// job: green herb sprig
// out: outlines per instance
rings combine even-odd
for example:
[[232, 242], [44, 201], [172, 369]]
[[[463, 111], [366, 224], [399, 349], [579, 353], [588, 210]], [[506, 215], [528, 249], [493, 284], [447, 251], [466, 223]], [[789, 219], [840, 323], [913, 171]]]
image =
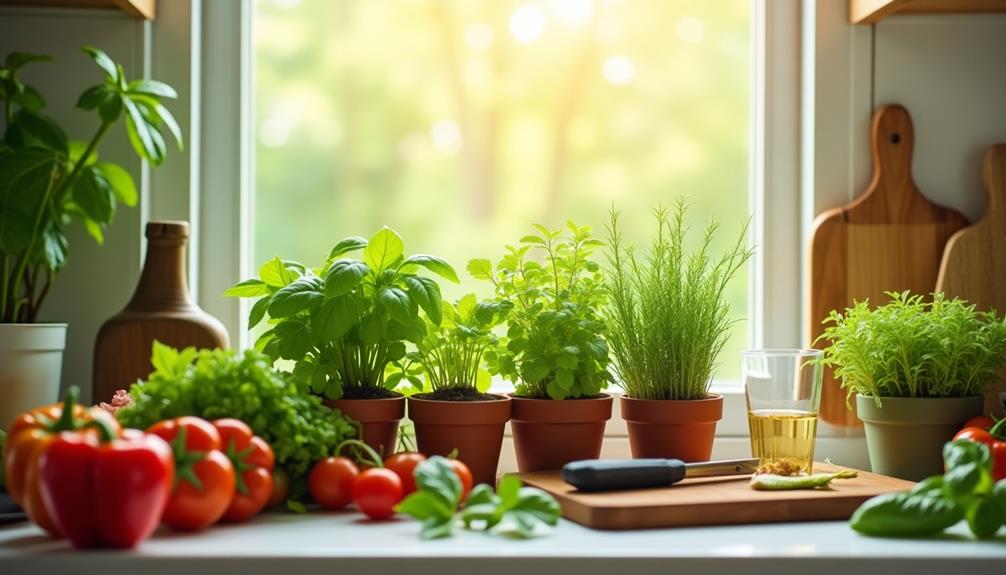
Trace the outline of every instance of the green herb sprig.
[[611, 212], [606, 250], [608, 303], [605, 311], [608, 323], [608, 341], [611, 347], [618, 382], [630, 397], [639, 399], [692, 400], [706, 397], [718, 356], [726, 342], [733, 323], [724, 293], [728, 283], [754, 253], [745, 246], [748, 225], [742, 227], [736, 243], [716, 259], [710, 254], [712, 242], [719, 226], [715, 221], [707, 224], [700, 248], [690, 253], [686, 246], [686, 203], [680, 199], [670, 212], [663, 208], [655, 208], [656, 234], [645, 257], [637, 258], [635, 250], [625, 244], [617, 212]]
[[496, 492], [487, 484], [479, 484], [473, 488], [460, 512], [462, 485], [447, 459], [435, 455], [416, 467], [415, 476], [418, 489], [395, 507], [397, 511], [422, 521], [421, 538], [428, 539], [449, 537], [460, 522], [467, 529], [475, 529], [522, 538], [532, 537], [540, 533], [541, 527], [557, 525], [561, 510], [559, 504], [551, 495], [537, 488], [523, 486], [517, 477], [507, 475], [501, 480]]
[[948, 299], [941, 293], [934, 294], [931, 303], [906, 291], [901, 293], [890, 292], [891, 301], [874, 309], [864, 300], [841, 313], [833, 310], [823, 322], [828, 325], [818, 340], [831, 342], [825, 350], [825, 363], [836, 367], [835, 372], [849, 396], [859, 394], [875, 398], [879, 406], [882, 397], [965, 397], [979, 395], [988, 384], [995, 381], [997, 372], [1006, 361], [1006, 319], [999, 319], [995, 312], [981, 312], [962, 299]]

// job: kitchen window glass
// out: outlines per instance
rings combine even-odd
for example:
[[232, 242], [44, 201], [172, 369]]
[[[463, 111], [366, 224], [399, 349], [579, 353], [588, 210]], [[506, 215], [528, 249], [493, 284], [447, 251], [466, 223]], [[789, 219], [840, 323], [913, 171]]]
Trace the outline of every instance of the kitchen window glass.
[[[470, 278], [463, 268], [473, 256], [496, 260], [537, 222], [555, 228], [570, 220], [591, 226], [602, 239], [611, 206], [621, 211], [628, 238], [644, 248], [654, 230], [651, 208], [686, 197], [695, 243], [710, 216], [722, 222], [717, 247], [725, 250], [749, 215], [748, 177], [752, 6], [748, 0], [393, 0], [256, 0], [254, 17], [255, 145], [254, 262], [278, 255], [316, 265], [335, 241], [349, 235], [368, 236], [385, 224], [402, 234], [409, 253], [432, 253], [450, 261], [462, 277], [461, 286], [445, 285], [445, 297], [452, 299], [471, 291], [487, 297], [488, 285]], [[748, 347], [749, 327], [739, 320], [723, 353], [718, 378], [737, 379], [739, 350]], [[749, 271], [740, 272], [726, 293], [736, 319], [748, 316]]]

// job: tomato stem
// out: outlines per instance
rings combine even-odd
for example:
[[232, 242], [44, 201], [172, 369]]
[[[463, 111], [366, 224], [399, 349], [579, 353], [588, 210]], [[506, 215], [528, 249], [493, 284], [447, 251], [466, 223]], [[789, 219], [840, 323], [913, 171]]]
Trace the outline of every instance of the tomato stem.
[[70, 386], [66, 393], [61, 412], [60, 417], [53, 425], [51, 429], [52, 432], [67, 431], [73, 430], [77, 428], [77, 424], [74, 417], [75, 408], [78, 402], [79, 394], [79, 388], [76, 386]]
[[989, 433], [995, 438], [999, 440], [1006, 440], [1006, 418], [997, 420], [994, 425], [990, 428]]
[[373, 463], [373, 467], [384, 467], [383, 460], [379, 454], [372, 448], [361, 440], [355, 439], [346, 439], [337, 446], [334, 451], [334, 456], [339, 456], [346, 446], [352, 446], [365, 453], [371, 461], [367, 462], [365, 458], [360, 457], [358, 453], [356, 459], [358, 464], [369, 463]]

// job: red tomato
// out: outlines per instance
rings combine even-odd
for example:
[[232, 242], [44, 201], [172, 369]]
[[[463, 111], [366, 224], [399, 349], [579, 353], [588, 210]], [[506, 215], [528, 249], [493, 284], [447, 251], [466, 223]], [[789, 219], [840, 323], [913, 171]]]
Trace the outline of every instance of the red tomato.
[[376, 520], [381, 520], [389, 518], [395, 513], [394, 506], [402, 500], [404, 496], [402, 481], [394, 471], [386, 468], [372, 468], [364, 471], [354, 480], [352, 490], [354, 503], [359, 510], [370, 518]]
[[995, 423], [995, 420], [988, 416], [978, 416], [970, 419], [962, 426], [962, 430], [971, 427], [976, 427], [987, 430], [992, 428]]
[[289, 489], [289, 477], [286, 471], [280, 467], [274, 467], [272, 474], [273, 490], [270, 498], [267, 504], [267, 508], [273, 508], [279, 506], [286, 500]]
[[416, 491], [417, 489], [414, 473], [417, 466], [427, 459], [424, 454], [413, 452], [400, 452], [394, 454], [386, 459], [384, 463], [386, 468], [391, 470], [397, 474], [401, 480], [404, 494], [407, 495]]
[[312, 468], [308, 477], [308, 490], [313, 499], [325, 509], [342, 509], [353, 500], [353, 489], [354, 481], [360, 473], [357, 467], [350, 459], [343, 457], [329, 457], [316, 463]]
[[450, 459], [451, 465], [455, 473], [460, 479], [462, 486], [462, 490], [461, 501], [465, 501], [473, 486], [473, 477], [469, 468], [462, 461], [455, 459]]
[[992, 474], [995, 481], [1006, 479], [1006, 440], [1001, 440], [994, 436], [988, 430], [975, 427], [966, 427], [959, 432], [954, 436], [954, 440], [965, 439], [985, 444], [989, 449], [992, 459]]
[[269, 501], [273, 490], [272, 471], [275, 461], [274, 453], [269, 445], [261, 438], [254, 435], [250, 427], [242, 421], [232, 418], [213, 420], [214, 427], [220, 432], [223, 449], [234, 466], [236, 475], [236, 490], [231, 503], [223, 517], [226, 521], [237, 522], [248, 520], [262, 510]]
[[221, 435], [212, 424], [197, 417], [186, 416], [160, 422], [152, 426], [148, 432], [161, 437], [172, 445], [175, 460], [177, 481], [161, 521], [172, 528], [182, 530], [199, 530], [216, 523], [226, 512], [234, 496], [236, 482], [234, 468], [227, 456], [221, 450]]

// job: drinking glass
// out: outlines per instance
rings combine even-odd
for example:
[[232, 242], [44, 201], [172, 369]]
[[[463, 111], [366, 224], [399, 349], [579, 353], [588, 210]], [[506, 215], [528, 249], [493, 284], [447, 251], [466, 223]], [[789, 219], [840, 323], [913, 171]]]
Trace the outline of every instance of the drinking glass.
[[784, 474], [812, 474], [814, 450], [822, 384], [823, 369], [821, 364], [822, 352], [814, 349], [766, 349], [742, 351], [742, 376], [744, 381], [753, 456], [760, 459], [760, 468], [770, 472]]

